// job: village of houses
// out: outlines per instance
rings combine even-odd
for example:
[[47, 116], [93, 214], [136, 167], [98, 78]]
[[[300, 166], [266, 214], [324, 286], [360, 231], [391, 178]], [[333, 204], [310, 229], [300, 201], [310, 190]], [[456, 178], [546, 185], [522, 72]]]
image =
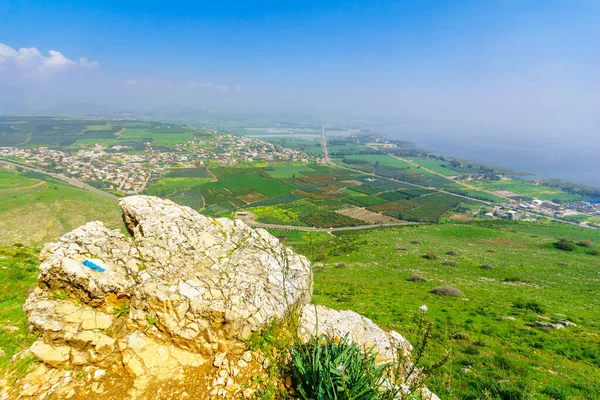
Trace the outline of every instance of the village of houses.
[[143, 152], [134, 151], [128, 146], [116, 144], [103, 146], [96, 143], [92, 149], [82, 149], [72, 152], [48, 149], [44, 147], [32, 148], [0, 147], [0, 157], [8, 157], [25, 164], [54, 172], [77, 179], [101, 189], [117, 191], [128, 195], [142, 193], [150, 182], [172, 168], [194, 168], [211, 161], [221, 165], [235, 165], [241, 161], [251, 162], [257, 160], [272, 161], [309, 162], [309, 156], [303, 152], [278, 146], [253, 138], [221, 134], [213, 131], [210, 140], [193, 140], [180, 144], [169, 150], [154, 148], [148, 143]]

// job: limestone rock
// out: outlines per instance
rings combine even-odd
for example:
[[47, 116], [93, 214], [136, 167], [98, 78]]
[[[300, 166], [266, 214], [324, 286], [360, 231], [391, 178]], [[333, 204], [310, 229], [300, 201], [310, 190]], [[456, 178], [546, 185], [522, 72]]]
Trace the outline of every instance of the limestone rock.
[[122, 364], [136, 380], [136, 386], [147, 384], [155, 377], [162, 379], [182, 377], [185, 368], [201, 366], [217, 353], [242, 353], [245, 349], [244, 338], [275, 320], [280, 320], [309, 302], [312, 294], [312, 275], [308, 260], [282, 245], [265, 230], [248, 228], [242, 221], [208, 218], [187, 207], [181, 207], [168, 200], [147, 196], [134, 196], [119, 200], [126, 228], [133, 237], [108, 229], [100, 222], [90, 222], [62, 236], [58, 242], [47, 244], [40, 255], [40, 273], [37, 287], [30, 295], [24, 307], [31, 329], [40, 333], [40, 338], [31, 348], [32, 354], [53, 368], [88, 365], [106, 368]]
[[[374, 352], [378, 353], [377, 358], [379, 362], [395, 362], [400, 356], [404, 357], [410, 353], [412, 346], [402, 335], [394, 331], [385, 332], [369, 319], [353, 311], [339, 311], [319, 305], [308, 304], [302, 310], [298, 330], [299, 337], [303, 340], [307, 340], [312, 336], [317, 336], [324, 334], [330, 337], [337, 337], [341, 338], [348, 334], [352, 342], [359, 344], [368, 349], [375, 346]], [[404, 354], [397, 354], [400, 350]]]

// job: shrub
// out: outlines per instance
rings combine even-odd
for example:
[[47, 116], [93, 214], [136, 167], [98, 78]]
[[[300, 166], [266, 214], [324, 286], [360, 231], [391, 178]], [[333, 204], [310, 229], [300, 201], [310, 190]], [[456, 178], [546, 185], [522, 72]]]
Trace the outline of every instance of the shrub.
[[316, 254], [315, 259], [317, 261], [325, 261], [327, 258], [328, 257], [326, 252], [322, 250]]
[[440, 286], [431, 290], [431, 293], [435, 294], [451, 296], [463, 296], [463, 293], [458, 289], [451, 286]]
[[589, 250], [589, 254], [593, 255], [595, 256], [600, 255], [600, 250], [596, 248], [594, 248]]
[[334, 267], [337, 268], [345, 268], [348, 266], [344, 263], [339, 263]]
[[413, 240], [409, 242], [412, 244], [420, 244], [420, 242], [416, 240]]
[[436, 259], [439, 257], [433, 252], [431, 251], [427, 253], [423, 256], [425, 259], [432, 260]]
[[493, 268], [491, 265], [487, 264], [482, 264], [480, 268], [484, 269], [489, 270]]
[[407, 280], [411, 282], [426, 282], [427, 280], [426, 278], [418, 274], [412, 274]]
[[441, 264], [446, 265], [453, 266], [457, 266], [458, 264], [458, 262], [454, 260], [446, 260]]
[[493, 249], [488, 249], [487, 252], [491, 253], [495, 253], [497, 251]]
[[458, 254], [458, 252], [453, 250], [449, 250], [451, 251], [447, 251], [446, 254], [452, 256], [457, 256]]
[[577, 242], [577, 244], [580, 246], [589, 248], [593, 247], [593, 243], [591, 241], [587, 240], [582, 240]]
[[575, 249], [575, 245], [570, 241], [564, 238], [561, 238], [555, 245], [556, 248], [565, 251], [574, 251]]
[[363, 351], [359, 345], [351, 343], [347, 335], [338, 341], [323, 335], [312, 338], [306, 343], [296, 343], [292, 349], [292, 358], [293, 374], [296, 391], [300, 398], [307, 400], [312, 399], [338, 399], [342, 400], [359, 399], [371, 399], [375, 400], [384, 399], [393, 399], [396, 394], [393, 390], [386, 390], [383, 385], [390, 368], [388, 364], [376, 366], [376, 355], [372, 349]]
[[561, 266], [568, 266], [568, 263], [564, 262], [559, 262], [558, 265]]
[[536, 301], [532, 300], [526, 301], [522, 300], [518, 300], [513, 303], [513, 307], [520, 309], [524, 309], [532, 311], [539, 314], [544, 314], [545, 310], [543, 306], [539, 303]]
[[402, 246], [399, 246], [394, 250], [399, 251], [404, 251], [408, 250], [407, 248]]
[[507, 282], [516, 282], [529, 283], [529, 281], [521, 279], [520, 277], [516, 276], [510, 276], [512, 277], [507, 277], [502, 281]]

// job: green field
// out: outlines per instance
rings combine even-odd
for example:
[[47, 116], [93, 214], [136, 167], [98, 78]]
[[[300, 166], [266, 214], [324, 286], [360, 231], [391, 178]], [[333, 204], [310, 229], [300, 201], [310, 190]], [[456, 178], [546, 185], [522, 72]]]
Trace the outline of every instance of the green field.
[[448, 176], [454, 176], [462, 174], [448, 167], [448, 163], [432, 159], [428, 159], [415, 157], [410, 157], [406, 158], [414, 163], [426, 168], [443, 175]]
[[[579, 246], [571, 253], [553, 247], [559, 236], [575, 241], [589, 240], [600, 247], [600, 231], [553, 224], [536, 224], [491, 222], [480, 225], [459, 225], [449, 224], [381, 229], [372, 231], [337, 233], [338, 238], [313, 239], [311, 245], [307, 238], [294, 238], [289, 242], [297, 249], [315, 260], [315, 302], [339, 309], [351, 309], [365, 315], [385, 327], [395, 329], [414, 341], [418, 308], [425, 303], [429, 309], [428, 315], [435, 319], [436, 332], [429, 352], [434, 358], [451, 350], [450, 362], [428, 379], [430, 388], [444, 399], [600, 399], [600, 316], [600, 256], [589, 254], [590, 248]], [[558, 330], [547, 331], [535, 325], [536, 321], [547, 322], [546, 318], [570, 320], [578, 325]], [[464, 294], [457, 297], [431, 294], [432, 288], [444, 285], [456, 287]], [[417, 273], [428, 281], [412, 283], [406, 279]], [[438, 259], [427, 259], [422, 256], [430, 252], [436, 253]], [[444, 265], [447, 260], [457, 261], [457, 265]]]
[[504, 191], [509, 191], [522, 196], [543, 200], [563, 202], [582, 200], [581, 196], [568, 193], [559, 189], [543, 185], [537, 185], [532, 182], [520, 180], [508, 180], [506, 181], [498, 181], [474, 182], [475, 185], [486, 189], [495, 191], [499, 190]]
[[44, 175], [11, 171], [0, 167], [0, 221], [2, 221], [2, 234], [0, 238], [0, 245], [11, 245], [15, 243], [22, 243], [28, 245], [40, 245], [46, 242], [56, 240], [61, 235], [89, 221], [100, 220], [111, 226], [120, 226], [120, 212], [116, 200], [111, 198], [74, 187]]

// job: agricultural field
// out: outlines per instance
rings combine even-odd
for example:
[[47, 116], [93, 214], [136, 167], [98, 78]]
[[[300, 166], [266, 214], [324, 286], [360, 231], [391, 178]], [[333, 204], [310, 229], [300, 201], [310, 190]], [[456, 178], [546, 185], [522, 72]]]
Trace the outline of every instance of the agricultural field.
[[538, 185], [533, 182], [521, 180], [506, 180], [502, 181], [496, 181], [474, 182], [472, 183], [487, 190], [511, 192], [518, 196], [528, 198], [559, 202], [560, 203], [564, 202], [577, 201], [583, 199], [578, 195], [574, 195], [556, 188], [543, 185]]
[[[556, 223], [538, 224], [491, 221], [486, 223], [422, 225], [354, 232], [335, 232], [336, 237], [295, 237], [287, 243], [312, 259], [315, 273], [314, 298], [316, 303], [342, 310], [351, 309], [365, 315], [384, 327], [397, 330], [414, 343], [417, 333], [419, 307], [426, 305], [428, 309], [426, 316], [435, 322], [426, 359], [427, 363], [438, 361], [449, 351], [449, 361], [429, 377], [427, 385], [443, 399], [600, 399], [600, 290], [600, 256], [593, 250], [600, 248], [600, 232]], [[562, 329], [545, 328], [543, 324], [554, 323], [560, 319], [576, 324]], [[560, 237], [573, 243], [573, 251], [560, 250], [555, 246]], [[439, 294], [432, 293], [432, 289], [445, 286], [455, 289], [438, 289]], [[286, 232], [279, 232], [285, 241]]]
[[454, 176], [461, 175], [462, 173], [451, 168], [448, 162], [443, 162], [438, 160], [425, 158], [412, 157], [405, 158], [413, 163], [445, 176]]
[[102, 121], [91, 119], [77, 119], [42, 117], [0, 117], [0, 146], [45, 147], [62, 150], [69, 149], [92, 148], [97, 144], [127, 145], [131, 147], [130, 152], [142, 151], [145, 147], [145, 143], [149, 142], [158, 147], [174, 148], [177, 144], [186, 142], [193, 139], [195, 131], [183, 125], [165, 124], [154, 122], [120, 121]]
[[407, 162], [398, 158], [387, 155], [379, 155], [370, 154], [366, 155], [351, 155], [343, 158], [343, 163], [349, 167], [358, 169], [367, 173], [371, 173], [406, 182], [423, 186], [442, 189], [453, 188], [461, 188], [458, 184], [445, 178], [410, 164]]
[[[341, 168], [314, 164], [272, 163], [246, 163], [236, 167], [213, 167], [194, 169], [179, 169], [171, 171], [155, 181], [147, 188], [146, 193], [166, 197], [181, 204], [191, 206], [204, 213], [214, 216], [231, 216], [233, 211], [240, 209], [251, 211], [255, 214], [258, 222], [281, 225], [286, 224], [322, 227], [352, 226], [357, 224], [390, 222], [402, 219], [418, 222], [437, 222], [443, 215], [470, 201], [462, 198], [382, 178], [373, 179], [370, 175]], [[361, 216], [355, 219], [346, 213], [332, 212], [342, 209], [352, 210], [353, 206], [363, 211], [351, 211]]]
[[10, 245], [17, 243], [36, 246], [51, 241], [55, 241], [63, 234], [89, 221], [100, 220], [112, 227], [121, 226], [120, 210], [115, 199], [74, 187], [56, 179], [40, 174], [15, 171], [0, 167], [0, 217], [1, 225], [0, 245]]

